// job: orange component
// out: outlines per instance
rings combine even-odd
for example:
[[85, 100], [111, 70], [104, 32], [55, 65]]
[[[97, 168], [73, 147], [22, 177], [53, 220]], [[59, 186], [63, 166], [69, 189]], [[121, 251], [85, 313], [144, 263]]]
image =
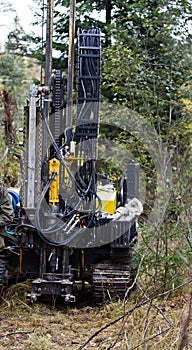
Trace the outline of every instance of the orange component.
[[21, 275], [22, 274], [23, 260], [23, 253], [22, 246], [20, 243], [20, 249], [19, 264], [19, 274]]

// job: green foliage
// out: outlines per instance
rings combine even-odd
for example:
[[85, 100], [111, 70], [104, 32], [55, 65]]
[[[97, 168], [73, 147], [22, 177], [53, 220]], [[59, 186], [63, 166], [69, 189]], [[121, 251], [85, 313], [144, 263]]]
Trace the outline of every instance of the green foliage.
[[8, 39], [5, 46], [6, 50], [10, 53], [14, 55], [17, 55], [26, 56], [27, 52], [27, 39], [28, 37], [25, 33], [23, 29], [19, 23], [19, 20], [17, 16], [15, 18], [15, 29], [8, 34]]
[[[162, 291], [168, 290], [174, 288], [183, 283], [185, 283], [190, 273], [192, 252], [184, 233], [188, 230], [187, 223], [167, 218], [161, 226], [157, 227], [150, 227], [146, 225], [141, 225], [139, 232], [139, 243], [138, 247], [134, 253], [136, 266], [139, 266], [140, 261], [142, 261], [139, 275], [141, 280], [145, 279], [148, 292], [152, 289]], [[178, 206], [175, 211], [180, 210], [180, 206]]]
[[13, 155], [15, 154], [9, 154], [5, 159], [3, 162], [3, 177], [2, 179], [4, 183], [7, 187], [19, 187], [20, 181], [21, 171], [20, 167], [20, 163], [18, 159]]
[[[1, 178], [7, 186], [17, 186], [19, 182], [20, 172], [20, 161], [14, 154], [20, 153], [19, 145], [19, 132], [16, 136], [16, 130], [23, 126], [23, 111], [26, 100], [26, 95], [28, 97], [29, 85], [33, 83], [33, 76], [30, 80], [30, 75], [34, 68], [34, 62], [29, 60], [26, 58], [27, 48], [27, 41], [28, 39], [19, 23], [17, 16], [15, 19], [15, 29], [9, 33], [7, 41], [5, 45], [5, 50], [0, 57], [0, 73], [1, 83], [0, 88], [1, 92], [0, 101], [0, 123], [1, 135], [0, 140], [1, 162], [2, 167]], [[11, 129], [14, 134], [11, 138], [11, 142], [9, 142], [7, 133], [11, 131], [7, 129]], [[5, 100], [4, 94], [5, 92], [8, 100]]]
[[[189, 55], [189, 45], [178, 42], [170, 37], [166, 45], [162, 43], [162, 50], [159, 49], [159, 57], [156, 57], [143, 48], [139, 49], [129, 48], [117, 41], [112, 47], [106, 49], [103, 59], [102, 80], [101, 90], [104, 96], [112, 101], [120, 103], [124, 102], [130, 108], [140, 113], [149, 117], [156, 123], [165, 121], [171, 122], [181, 116], [182, 110], [182, 103], [180, 99], [182, 85], [191, 78], [191, 59]], [[158, 44], [157, 42], [153, 50], [156, 51]], [[185, 51], [185, 62], [182, 58]]]
[[20, 58], [12, 55], [11, 53], [7, 52], [1, 56], [0, 65], [0, 72], [2, 84], [7, 89], [14, 94], [18, 94], [18, 99], [20, 95], [22, 91], [22, 81], [25, 77], [24, 66], [23, 68], [23, 63]]
[[112, 45], [104, 50], [102, 66], [102, 80], [101, 89], [103, 98], [120, 106], [120, 112], [125, 106], [147, 119], [150, 125], [154, 125], [170, 156], [169, 161], [173, 171], [170, 204], [161, 223], [157, 225], [150, 225], [147, 221], [157, 193], [156, 184], [156, 169], [146, 147], [136, 134], [125, 131], [113, 130], [109, 125], [104, 132], [119, 140], [120, 144], [126, 144], [128, 149], [138, 160], [145, 174], [146, 186], [146, 194], [142, 227], [139, 232], [140, 239], [135, 258], [140, 262], [144, 256], [140, 273], [142, 278], [146, 280], [148, 285], [154, 288], [168, 289], [185, 281], [190, 269], [191, 249], [190, 243], [191, 235], [189, 227], [190, 219], [191, 187], [191, 154], [190, 150], [191, 136], [191, 63], [190, 35], [187, 28], [187, 23], [191, 9], [191, 4], [187, 1], [178, 1], [174, 3], [159, 1], [141, 1], [123, 2], [121, 10], [117, 8], [114, 14], [116, 18], [113, 29], [114, 40]]
[[23, 112], [23, 106], [25, 102], [26, 96], [28, 95], [29, 85], [30, 80], [28, 74], [30, 73], [27, 69], [30, 64], [26, 58], [28, 39], [19, 23], [17, 16], [15, 19], [15, 27], [13, 31], [9, 33], [7, 41], [5, 45], [5, 49], [4, 53], [0, 57], [0, 71], [1, 83], [2, 87], [9, 91], [15, 99], [17, 103], [19, 113], [22, 114]]

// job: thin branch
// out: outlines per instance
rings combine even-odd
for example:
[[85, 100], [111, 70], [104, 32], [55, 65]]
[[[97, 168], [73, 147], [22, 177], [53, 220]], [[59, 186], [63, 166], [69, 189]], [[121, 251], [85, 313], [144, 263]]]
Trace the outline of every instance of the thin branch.
[[188, 314], [186, 318], [183, 323], [182, 335], [181, 340], [178, 347], [178, 350], [182, 350], [183, 349], [188, 345], [188, 336], [189, 330], [188, 332], [190, 321], [191, 316], [192, 300], [192, 291], [190, 294], [189, 306], [188, 310]]
[[144, 295], [146, 299], [148, 299], [150, 303], [150, 307], [152, 306], [158, 310], [158, 311], [165, 320], [169, 325], [170, 326], [174, 325], [173, 324], [173, 323], [169, 321], [164, 313], [160, 307], [153, 303], [153, 299], [147, 296], [144, 291], [143, 291], [141, 287], [139, 287], [141, 291]]
[[144, 254], [141, 259], [138, 267], [136, 276], [135, 277], [133, 282], [130, 287], [128, 287], [123, 300], [124, 304], [127, 297], [129, 294], [129, 293], [132, 289], [137, 281], [138, 277], [142, 264], [142, 263], [144, 259], [146, 254]]
[[[142, 263], [146, 254], [144, 254], [141, 259], [138, 267], [136, 275], [133, 281], [133, 282], [130, 287], [127, 288], [123, 301], [124, 307], [124, 314], [125, 312], [125, 302], [129, 293], [132, 289], [136, 283], [138, 278], [139, 273], [142, 265]], [[107, 349], [108, 350], [112, 349], [115, 345], [119, 339], [119, 338], [122, 333], [124, 325], [125, 325], [126, 319], [125, 320], [124, 318], [123, 323], [120, 330], [119, 331], [117, 336], [115, 340]], [[129, 316], [130, 315], [127, 315], [127, 319]]]
[[[153, 300], [166, 295], [171, 292], [175, 291], [188, 284], [192, 281], [192, 279], [189, 279], [187, 282], [183, 283], [180, 285], [165, 292], [161, 293], [157, 295], [154, 293], [150, 300], [146, 299], [142, 301], [129, 310], [125, 313], [114, 320], [103, 326], [90, 336], [86, 342], [80, 346], [77, 350], [81, 350], [94, 338], [100, 333], [106, 329], [113, 325], [121, 320], [123, 320], [126, 316], [130, 316], [135, 310], [140, 308], [141, 306], [145, 305]], [[164, 334], [170, 327], [161, 332]], [[154, 336], [155, 337], [159, 335], [160, 335], [160, 333], [159, 334]]]
[[148, 300], [143, 300], [145, 301], [141, 302], [134, 307], [130, 310], [124, 314], [120, 316], [114, 320], [105, 325], [98, 330], [90, 336], [88, 340], [82, 345], [78, 348], [78, 350], [82, 350], [88, 343], [100, 333], [104, 330], [108, 328], [121, 320], [125, 318], [125, 316], [130, 316], [134, 310], [138, 309], [138, 308], [147, 303], [148, 303]]
[[35, 331], [35, 327], [33, 330], [25, 331], [17, 331], [6, 333], [2, 335], [0, 333], [0, 338], [3, 338], [7, 336], [18, 334], [26, 334], [33, 333]]
[[156, 334], [151, 336], [147, 339], [143, 339], [145, 340], [143, 341], [134, 347], [133, 347], [129, 350], [134, 350], [138, 348], [144, 344], [150, 341], [151, 340], [152, 340], [165, 333], [172, 327], [170, 326], [168, 327], [164, 330]]
[[6, 149], [4, 152], [4, 153], [0, 159], [0, 162], [2, 162], [7, 155], [9, 150], [9, 149], [7, 146]]

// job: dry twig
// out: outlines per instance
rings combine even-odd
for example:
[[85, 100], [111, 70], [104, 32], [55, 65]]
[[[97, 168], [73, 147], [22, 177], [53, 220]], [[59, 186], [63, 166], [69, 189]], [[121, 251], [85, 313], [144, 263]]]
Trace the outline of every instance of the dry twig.
[[[155, 291], [154, 294], [150, 299], [145, 297], [145, 299], [126, 312], [123, 312], [125, 313], [114, 320], [103, 326], [90, 336], [86, 342], [80, 346], [77, 350], [81, 350], [84, 349], [87, 344], [99, 334], [103, 331], [121, 320], [122, 320], [127, 316], [129, 317], [135, 310], [140, 308], [140, 307], [145, 305], [149, 303], [153, 300], [161, 297], [166, 295], [171, 292], [175, 291], [188, 284], [191, 282], [191, 279], [186, 282], [170, 290], [157, 295], [156, 295]], [[153, 339], [162, 334], [163, 334], [169, 330], [172, 325], [168, 320], [167, 320], [169, 324], [169, 327], [159, 333], [152, 336], [153, 337], [148, 338], [148, 341]], [[137, 348], [142, 344], [140, 344], [135, 348]], [[132, 350], [136, 349], [134, 348], [130, 349]], [[179, 349], [177, 350], [183, 350], [181, 349], [183, 348]]]
[[178, 347], [178, 350], [180, 350], [184, 349], [184, 347], [188, 345], [188, 332], [190, 321], [191, 315], [192, 299], [192, 293], [191, 291], [190, 296], [189, 305], [187, 317], [185, 319], [183, 323], [183, 326], [181, 340]]

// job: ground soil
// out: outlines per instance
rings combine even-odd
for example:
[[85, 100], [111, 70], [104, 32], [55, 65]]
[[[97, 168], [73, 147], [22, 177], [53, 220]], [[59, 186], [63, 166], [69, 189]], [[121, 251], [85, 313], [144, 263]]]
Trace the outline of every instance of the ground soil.
[[145, 299], [142, 301], [141, 297], [137, 292], [130, 296], [128, 301], [109, 302], [99, 306], [93, 305], [89, 299], [72, 306], [67, 306], [56, 300], [39, 301], [34, 304], [27, 303], [25, 299], [21, 297], [22, 287], [19, 292], [12, 295], [10, 294], [2, 298], [1, 306], [0, 325], [0, 349], [14, 349], [23, 350], [27, 349], [36, 350], [46, 349], [47, 350], [64, 350], [99, 349], [97, 350], [108, 349], [154, 349], [163, 350], [168, 349], [173, 350], [192, 349], [192, 337], [191, 316], [189, 312], [190, 298], [189, 294], [185, 293], [178, 293], [167, 298], [151, 300], [150, 302]]

